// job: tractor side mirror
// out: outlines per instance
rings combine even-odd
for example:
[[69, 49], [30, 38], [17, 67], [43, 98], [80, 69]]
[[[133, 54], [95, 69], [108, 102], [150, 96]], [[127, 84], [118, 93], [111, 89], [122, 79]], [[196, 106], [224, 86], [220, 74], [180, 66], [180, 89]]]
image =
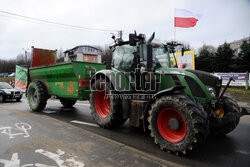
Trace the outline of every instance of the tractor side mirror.
[[135, 34], [129, 34], [129, 45], [132, 46], [136, 46], [137, 40], [137, 35]]
[[184, 48], [182, 47], [181, 51], [181, 55], [184, 56], [184, 52], [185, 52]]

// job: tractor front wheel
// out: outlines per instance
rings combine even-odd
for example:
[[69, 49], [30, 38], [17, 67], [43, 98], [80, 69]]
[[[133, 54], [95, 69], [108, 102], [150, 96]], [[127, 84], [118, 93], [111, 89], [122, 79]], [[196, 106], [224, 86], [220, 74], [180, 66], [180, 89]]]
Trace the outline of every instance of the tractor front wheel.
[[204, 142], [208, 136], [209, 130], [207, 115], [202, 106], [198, 104], [193, 100], [187, 96], [182, 94], [172, 94], [174, 95], [164, 96], [156, 100], [157, 101], [153, 104], [149, 113], [148, 121], [149, 123], [150, 136], [154, 138], [154, 142], [159, 145], [162, 150], [166, 150], [176, 154], [177, 155], [181, 153], [184, 154], [193, 149], [199, 144]]
[[119, 126], [120, 126], [128, 119], [124, 119], [122, 113], [122, 104], [120, 99], [111, 98], [110, 96], [112, 93], [113, 88], [110, 82], [105, 82], [105, 79], [99, 79], [92, 84], [90, 98], [90, 105], [91, 113], [94, 119], [97, 123], [100, 126], [104, 128], [109, 128]]
[[240, 108], [236, 101], [232, 98], [228, 96], [223, 96], [225, 97], [222, 97], [222, 106], [215, 111], [216, 118], [210, 120], [210, 130], [212, 135], [225, 135], [230, 132], [236, 128], [238, 124], [240, 119], [236, 114], [239, 112], [240, 112]]

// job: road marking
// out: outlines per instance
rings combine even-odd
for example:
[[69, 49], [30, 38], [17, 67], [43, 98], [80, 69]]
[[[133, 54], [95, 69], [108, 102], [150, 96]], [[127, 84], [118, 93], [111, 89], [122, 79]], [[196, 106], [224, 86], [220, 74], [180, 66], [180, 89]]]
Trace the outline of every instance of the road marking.
[[[81, 103], [77, 102], [76, 105], [89, 106], [91, 105], [88, 103], [84, 104], [86, 103]], [[60, 103], [61, 105], [60, 101], [52, 100], [50, 101], [53, 102]]]
[[[4, 127], [0, 125], [0, 132], [3, 134], [9, 135], [10, 140], [11, 139], [15, 138], [15, 136], [22, 135], [24, 136], [22, 137], [30, 137], [30, 136], [27, 130], [30, 130], [31, 128], [31, 126], [29, 124], [25, 123], [16, 123], [14, 128], [7, 126], [8, 127]], [[17, 133], [12, 132], [14, 131]]]
[[[176, 167], [181, 167], [185, 165], [181, 164], [180, 164], [176, 162], [168, 161], [146, 152], [144, 152], [138, 149], [122, 143], [112, 139], [98, 134], [86, 129], [81, 128], [60, 120], [56, 119], [52, 117], [49, 117], [49, 118], [66, 126], [70, 126], [73, 128], [77, 128], [84, 133], [88, 133], [86, 134], [91, 135], [94, 137], [101, 139], [105, 141], [116, 145], [125, 149], [129, 151], [131, 151], [139, 155], [155, 162], [159, 164], [159, 166], [163, 166], [163, 165], [167, 166]], [[29, 116], [36, 116], [40, 117], [43, 115], [36, 115], [32, 113], [27, 112], [20, 110], [8, 108], [2, 107], [0, 106], [1, 109], [17, 113], [18, 114], [23, 114]]]
[[89, 106], [91, 105], [89, 104], [79, 103], [75, 103], [78, 105]]
[[71, 121], [73, 123], [81, 124], [95, 127], [99, 127], [97, 124], [89, 123], [75, 120]]
[[[65, 167], [69, 166], [76, 167], [83, 167], [85, 166], [84, 163], [76, 160], [77, 156], [71, 155], [66, 154], [66, 156], [65, 156], [65, 152], [59, 149], [55, 153], [43, 150], [44, 149], [39, 149], [35, 150], [35, 153], [38, 153], [56, 162], [57, 166], [60, 167]], [[11, 160], [1, 159], [0, 158], [0, 163], [4, 164], [5, 167], [34, 167], [32, 166], [41, 167], [57, 167], [55, 166], [47, 165], [38, 163], [32, 164], [26, 164], [21, 166], [21, 159], [19, 159], [18, 154], [19, 153], [13, 153], [12, 156]], [[61, 159], [66, 157], [68, 157], [69, 158], [65, 160]]]

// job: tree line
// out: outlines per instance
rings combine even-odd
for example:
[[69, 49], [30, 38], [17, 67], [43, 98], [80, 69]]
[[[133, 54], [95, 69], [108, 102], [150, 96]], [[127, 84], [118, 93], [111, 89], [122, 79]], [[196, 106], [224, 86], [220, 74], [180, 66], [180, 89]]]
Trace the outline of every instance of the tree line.
[[206, 45], [204, 45], [199, 49], [198, 54], [195, 59], [195, 69], [210, 72], [244, 72], [249, 71], [250, 73], [250, 39], [247, 41], [243, 41], [238, 52], [235, 50], [231, 49], [230, 45], [226, 42], [222, 45], [220, 45], [217, 49], [212, 46]]
[[[31, 54], [30, 52], [26, 52], [26, 55], [21, 53], [17, 55], [15, 59], [5, 60], [0, 59], [0, 73], [10, 73], [15, 72], [16, 66], [17, 65], [25, 67], [30, 67], [31, 63]], [[57, 55], [56, 60], [58, 62], [63, 62], [64, 60], [63, 51], [64, 50], [60, 49], [57, 51]]]
[[[250, 71], [250, 39], [247, 41], [243, 41], [240, 47], [240, 50], [237, 54], [235, 50], [231, 49], [230, 45], [226, 42], [222, 45], [217, 48], [209, 45], [203, 45], [200, 49], [199, 47], [198, 53], [195, 57], [195, 69], [210, 72], [243, 72]], [[15, 71], [15, 66], [18, 65], [25, 66], [29, 66], [31, 62], [31, 54], [27, 52], [26, 56], [23, 54], [19, 54], [16, 59], [6, 60], [0, 60], [0, 73], [13, 72]], [[112, 51], [108, 47], [104, 48], [98, 46], [96, 47], [102, 51], [102, 62], [108, 65], [110, 64], [112, 56]], [[57, 50], [57, 62], [64, 62], [64, 54], [62, 49]], [[185, 50], [189, 50], [190, 46], [185, 44]]]

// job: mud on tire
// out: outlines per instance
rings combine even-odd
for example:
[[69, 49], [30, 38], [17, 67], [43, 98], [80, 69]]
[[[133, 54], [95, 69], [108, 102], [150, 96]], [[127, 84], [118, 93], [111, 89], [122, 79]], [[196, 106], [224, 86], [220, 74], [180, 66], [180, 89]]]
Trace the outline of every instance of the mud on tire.
[[105, 82], [105, 79], [99, 79], [94, 82], [91, 87], [90, 102], [90, 107], [93, 118], [97, 123], [100, 126], [104, 128], [110, 128], [118, 126], [120, 126], [128, 119], [124, 119], [122, 113], [122, 104], [120, 99], [117, 99], [111, 98], [107, 95], [113, 92], [110, 91], [114, 89], [113, 88], [110, 82]]
[[[161, 150], [166, 150], [173, 153], [177, 155], [181, 154], [185, 154], [189, 151], [193, 150], [198, 144], [205, 142], [209, 133], [209, 125], [207, 115], [202, 106], [195, 102], [194, 100], [183, 94], [172, 94], [174, 95], [164, 96], [156, 100], [149, 111], [148, 123], [149, 123], [150, 136], [154, 138], [154, 142], [160, 146]], [[169, 123], [173, 117], [175, 119], [179, 121], [179, 127], [174, 130], [169, 127], [171, 126]]]
[[47, 90], [45, 86], [42, 82], [38, 81], [33, 81], [35, 82], [31, 82], [29, 85], [27, 93], [27, 97], [30, 108], [34, 111], [39, 112], [37, 111], [42, 111], [45, 107], [47, 103], [48, 95]]
[[240, 119], [236, 116], [236, 113], [240, 112], [240, 108], [236, 101], [231, 97], [228, 95], [226, 95], [222, 97], [222, 107], [224, 111], [224, 115], [222, 118], [215, 120], [211, 120], [210, 123], [210, 130], [212, 135], [225, 135], [230, 132], [236, 128], [238, 124]]

